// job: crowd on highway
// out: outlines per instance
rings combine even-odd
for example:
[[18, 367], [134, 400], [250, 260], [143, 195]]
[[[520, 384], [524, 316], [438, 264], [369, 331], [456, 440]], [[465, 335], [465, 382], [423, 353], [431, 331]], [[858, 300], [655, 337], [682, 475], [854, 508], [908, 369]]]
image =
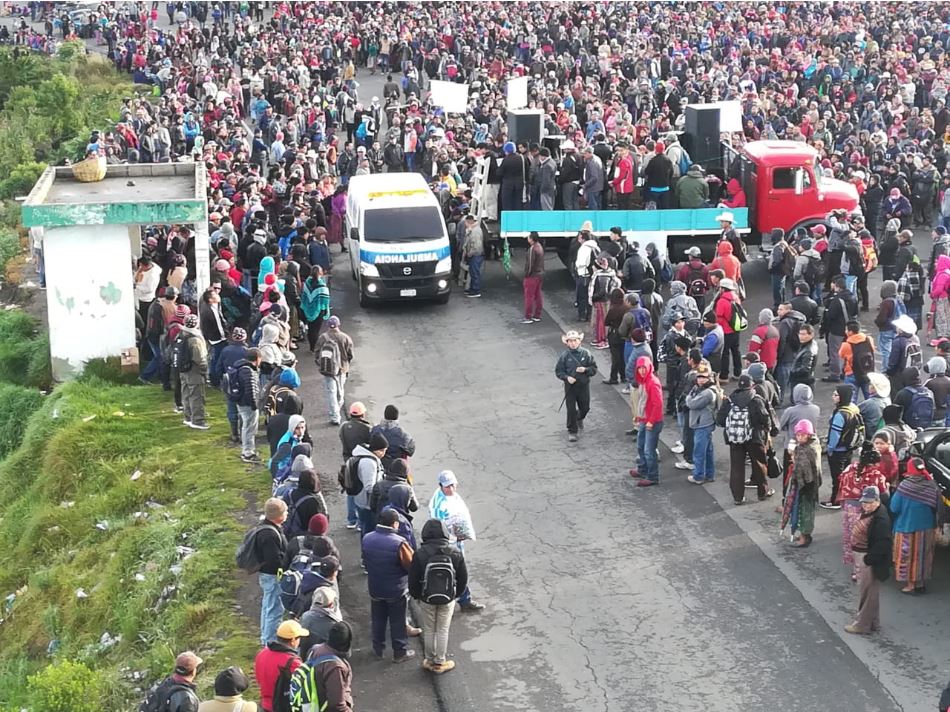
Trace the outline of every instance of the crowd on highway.
[[[47, 50], [54, 39], [87, 38], [149, 92], [124, 101], [117, 124], [93, 134], [86, 149], [116, 162], [202, 161], [208, 174], [212, 277], [209, 290], [197, 294], [193, 234], [183, 225], [147, 229], [135, 273], [144, 381], [159, 380], [173, 395], [186, 426], [206, 430], [206, 386], [224, 390], [232, 439], [248, 463], [258, 463], [258, 426], [264, 421], [274, 493], [238, 554], [239, 565], [258, 574], [262, 591], [261, 652], [253, 664], [264, 711], [276, 712], [324, 703], [329, 711], [352, 709], [349, 626], [340, 607], [338, 578], [356, 573], [357, 562], [343, 562], [328, 530], [330, 516], [313, 463], [295, 358], [305, 343], [325, 383], [327, 422], [340, 426], [347, 527], [358, 530], [372, 604], [372, 650], [382, 658], [388, 635], [397, 663], [414, 656], [407, 638], [420, 632], [407, 617], [407, 596], [419, 602], [424, 632], [424, 668], [438, 674], [453, 668], [445, 647], [454, 606], [473, 611], [462, 542], [476, 537], [455, 473], [440, 472], [418, 540], [411, 520], [420, 505], [412, 488], [412, 441], [391, 405], [375, 425], [362, 404], [346, 399], [346, 378], [357, 351], [332, 308], [330, 285], [350, 176], [374, 172], [419, 171], [445, 199], [446, 218], [457, 223], [468, 204], [475, 165], [486, 157], [502, 210], [722, 205], [720, 242], [710, 265], [694, 249], [684, 259], [626, 242], [622, 227], [600, 241], [583, 225], [570, 254], [579, 319], [612, 362], [602, 381], [627, 385], [638, 458], [630, 473], [643, 488], [659, 484], [658, 441], [664, 426], [678, 428], [677, 466], [697, 485], [715, 481], [715, 430], [721, 430], [730, 454], [729, 488], [737, 506], [752, 488], [760, 501], [782, 499], [778, 514], [797, 548], [811, 545], [816, 507], [841, 510], [843, 559], [860, 590], [852, 634], [879, 630], [878, 589], [893, 572], [908, 596], [926, 592], [942, 499], [928, 463], [907, 453], [915, 428], [948, 422], [950, 328], [950, 178], [947, 163], [950, 31], [938, 3], [471, 3], [240, 3], [232, 2], [104, 3], [78, 14], [30, 1], [10, 38], [18, 45]], [[743, 131], [726, 137], [735, 144], [769, 137], [804, 141], [818, 149], [822, 174], [853, 182], [860, 194], [863, 217], [832, 213], [808, 234], [773, 234], [769, 261], [774, 307], [749, 316], [743, 310], [745, 249], [729, 210], [746, 205], [741, 186], [726, 184], [689, 159], [677, 138], [686, 105], [728, 99], [742, 104]], [[569, 440], [581, 435], [598, 366], [580, 331], [567, 333], [555, 375], [563, 380]], [[508, 139], [505, 79], [529, 76], [529, 106], [545, 110], [545, 134], [561, 136], [556, 149]], [[188, 651], [143, 705], [145, 712], [196, 710], [199, 657]], [[544, 259], [542, 243], [532, 238], [525, 269], [525, 322], [541, 319]], [[239, 668], [220, 672], [204, 711], [235, 709], [250, 681]], [[433, 79], [469, 84], [468, 113], [448, 115], [428, 99]], [[494, 252], [482, 233], [456, 229], [455, 251], [467, 258]], [[386, 75], [382, 97], [361, 94], [357, 72]], [[911, 243], [913, 227], [932, 229], [933, 250], [919, 256]], [[835, 384], [833, 403], [815, 404], [812, 387], [819, 378]], [[879, 294], [869, 294], [867, 275], [878, 269], [884, 278]], [[831, 494], [819, 503], [825, 455]]]

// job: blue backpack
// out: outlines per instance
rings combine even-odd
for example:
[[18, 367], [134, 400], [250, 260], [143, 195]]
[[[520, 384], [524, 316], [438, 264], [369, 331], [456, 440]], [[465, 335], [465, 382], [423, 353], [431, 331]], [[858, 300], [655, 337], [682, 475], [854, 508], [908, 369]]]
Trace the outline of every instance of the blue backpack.
[[911, 387], [912, 391], [911, 399], [909, 407], [904, 417], [905, 422], [911, 427], [915, 429], [920, 429], [930, 427], [933, 422], [935, 407], [933, 392], [929, 389], [923, 386]]
[[680, 158], [678, 164], [678, 168], [681, 176], [686, 174], [689, 168], [692, 163], [691, 158], [685, 149], [681, 147], [681, 153]]

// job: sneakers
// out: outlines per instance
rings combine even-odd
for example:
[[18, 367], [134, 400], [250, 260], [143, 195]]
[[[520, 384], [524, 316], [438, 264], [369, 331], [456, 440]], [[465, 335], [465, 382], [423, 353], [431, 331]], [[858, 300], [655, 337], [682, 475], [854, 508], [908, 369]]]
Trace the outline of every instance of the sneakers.
[[626, 384], [621, 391], [622, 394], [626, 395], [630, 394], [631, 390], [630, 384]]
[[414, 658], [416, 656], [416, 652], [411, 649], [406, 649], [402, 655], [394, 656], [392, 661], [395, 663], [401, 663]]
[[747, 480], [746, 480], [744, 485], [746, 489], [756, 489], [757, 485], [750, 479], [749, 479]]
[[173, 412], [178, 413], [182, 413], [183, 411], [183, 407], [181, 406], [177, 406], [177, 405], [173, 408]]
[[359, 528], [359, 524], [357, 523], [348, 523], [345, 525], [347, 529], [351, 530], [355, 530]]
[[[534, 322], [540, 322], [542, 318], [538, 317], [533, 317], [532, 320]], [[453, 666], [454, 668], [454, 664], [453, 662]]]
[[673, 454], [681, 454], [685, 452], [685, 448], [681, 441], [676, 441], [670, 449]]
[[481, 603], [477, 602], [473, 600], [469, 600], [467, 603], [463, 604], [460, 603], [460, 610], [468, 612], [479, 612], [485, 609], [485, 605]]
[[636, 436], [638, 433], [638, 429], [634, 428], [625, 431], [625, 435], [630, 436]]
[[868, 635], [868, 631], [863, 630], [858, 627], [855, 623], [852, 623], [846, 626], [845, 626], [844, 630], [849, 633], [859, 635]]
[[829, 501], [820, 502], [819, 505], [822, 508], [828, 510], [841, 510], [841, 505], [833, 502], [829, 500]]
[[577, 442], [578, 438], [577, 434], [575, 433], [569, 433], [568, 436], [568, 442]]
[[532, 324], [533, 322], [533, 320], [529, 318], [525, 318], [519, 323], [524, 324]]
[[618, 385], [620, 381], [611, 380], [607, 379], [603, 379], [601, 384], [608, 385]]
[[478, 298], [482, 296], [480, 292], [466, 292], [465, 295], [467, 297], [474, 298]]
[[687, 481], [695, 485], [702, 485], [706, 482], [705, 481], [704, 479], [697, 479], [692, 475], [691, 475], [687, 477]]
[[199, 430], [206, 430], [210, 429], [210, 425], [206, 424], [188, 423], [189, 427]]
[[257, 463], [261, 462], [260, 458], [256, 452], [254, 453], [242, 453], [240, 457], [242, 461], [250, 463]]
[[584, 419], [582, 418], [577, 420], [577, 425], [579, 430], [584, 430]]
[[184, 425], [189, 427], [193, 427], [193, 425], [191, 421], [187, 420], [183, 420], [182, 423]]
[[772, 497], [775, 493], [775, 489], [770, 488], [763, 494], [758, 496], [758, 499], [760, 502]]
[[687, 461], [678, 461], [674, 463], [674, 468], [681, 470], [694, 470], [694, 464]]
[[406, 631], [408, 637], [419, 637], [422, 633], [422, 629], [407, 624]]

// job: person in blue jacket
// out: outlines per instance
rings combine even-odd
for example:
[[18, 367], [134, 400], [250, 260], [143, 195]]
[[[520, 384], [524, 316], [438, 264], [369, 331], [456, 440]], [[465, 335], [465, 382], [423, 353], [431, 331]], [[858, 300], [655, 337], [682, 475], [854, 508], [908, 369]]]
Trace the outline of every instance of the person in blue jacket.
[[921, 594], [925, 592], [925, 583], [932, 575], [935, 538], [936, 514], [940, 499], [940, 491], [931, 474], [926, 470], [923, 460], [915, 457], [910, 459], [907, 465], [906, 476], [900, 483], [890, 501], [890, 510], [893, 516], [894, 546], [894, 561], [897, 580], [905, 583], [902, 594]]

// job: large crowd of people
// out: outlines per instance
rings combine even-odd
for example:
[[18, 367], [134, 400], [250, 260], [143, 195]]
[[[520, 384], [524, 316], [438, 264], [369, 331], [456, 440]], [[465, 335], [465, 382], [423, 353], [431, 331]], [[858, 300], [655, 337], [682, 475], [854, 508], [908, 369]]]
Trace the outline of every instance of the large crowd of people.
[[[342, 616], [337, 582], [344, 565], [327, 530], [329, 514], [315, 470], [295, 365], [298, 345], [307, 344], [325, 384], [327, 421], [340, 426], [347, 527], [359, 530], [372, 605], [372, 648], [382, 658], [388, 631], [394, 661], [412, 658], [406, 598], [419, 600], [425, 637], [423, 667], [437, 674], [453, 668], [445, 647], [453, 609], [480, 610], [469, 594], [462, 542], [476, 536], [452, 471], [442, 471], [418, 542], [413, 527], [412, 444], [393, 407], [375, 427], [362, 404], [346, 399], [346, 379], [356, 349], [332, 309], [330, 283], [350, 176], [376, 172], [420, 171], [441, 195], [455, 229], [454, 253], [470, 263], [468, 294], [480, 295], [481, 258], [495, 251], [482, 230], [461, 218], [477, 168], [484, 161], [501, 210], [721, 206], [722, 238], [710, 265], [693, 249], [684, 262], [626, 240], [621, 227], [601, 242], [584, 225], [570, 253], [579, 318], [612, 360], [605, 384], [626, 383], [639, 459], [630, 473], [643, 488], [659, 484], [658, 440], [667, 417], [678, 427], [677, 466], [697, 486], [715, 481], [714, 432], [722, 429], [730, 455], [729, 488], [737, 506], [753, 488], [761, 502], [780, 494], [782, 523], [801, 549], [811, 544], [816, 508], [841, 509], [843, 559], [860, 587], [860, 607], [849, 633], [879, 630], [877, 589], [893, 568], [905, 594], [922, 594], [931, 575], [940, 494], [925, 463], [907, 455], [914, 428], [950, 422], [950, 203], [947, 17], [940, 3], [378, 3], [232, 2], [104, 3], [71, 13], [45, 2], [29, 2], [8, 37], [17, 45], [50, 52], [59, 39], [85, 38], [148, 91], [125, 99], [116, 124], [93, 134], [86, 149], [113, 163], [199, 161], [207, 168], [212, 277], [208, 291], [197, 292], [193, 234], [182, 225], [148, 227], [135, 271], [144, 382], [162, 381], [190, 428], [206, 429], [206, 384], [225, 391], [232, 438], [248, 463], [258, 463], [257, 434], [263, 418], [275, 492], [238, 558], [260, 578], [262, 646], [254, 669], [267, 712], [329, 701], [329, 710], [352, 710], [348, 654], [353, 632]], [[743, 131], [722, 136], [732, 143], [775, 138], [806, 142], [818, 150], [821, 174], [855, 183], [863, 217], [834, 213], [807, 234], [772, 234], [772, 308], [750, 316], [743, 310], [745, 251], [728, 211], [746, 204], [741, 188], [689, 157], [680, 140], [686, 105], [721, 100], [741, 101]], [[597, 367], [579, 332], [569, 332], [555, 374], [564, 381], [569, 439], [580, 437]], [[506, 120], [506, 79], [529, 77], [529, 107], [544, 110], [544, 135], [558, 137], [556, 146], [512, 140]], [[194, 681], [201, 659], [183, 652], [150, 709], [188, 712], [197, 706]], [[544, 246], [533, 236], [525, 268], [524, 324], [541, 320]], [[235, 708], [249, 681], [240, 669], [220, 672], [206, 710]], [[468, 84], [468, 112], [449, 115], [429, 98], [433, 80]], [[818, 441], [822, 416], [811, 389], [818, 378], [835, 384], [827, 441]], [[360, 93], [358, 73], [385, 76], [382, 97]], [[931, 254], [917, 255], [912, 228], [933, 229]], [[822, 457], [828, 458], [832, 493], [821, 503]], [[867, 276], [878, 268], [884, 279], [878, 299], [871, 300]], [[874, 333], [865, 333], [860, 313], [874, 309]], [[824, 338], [827, 375], [817, 364]]]

